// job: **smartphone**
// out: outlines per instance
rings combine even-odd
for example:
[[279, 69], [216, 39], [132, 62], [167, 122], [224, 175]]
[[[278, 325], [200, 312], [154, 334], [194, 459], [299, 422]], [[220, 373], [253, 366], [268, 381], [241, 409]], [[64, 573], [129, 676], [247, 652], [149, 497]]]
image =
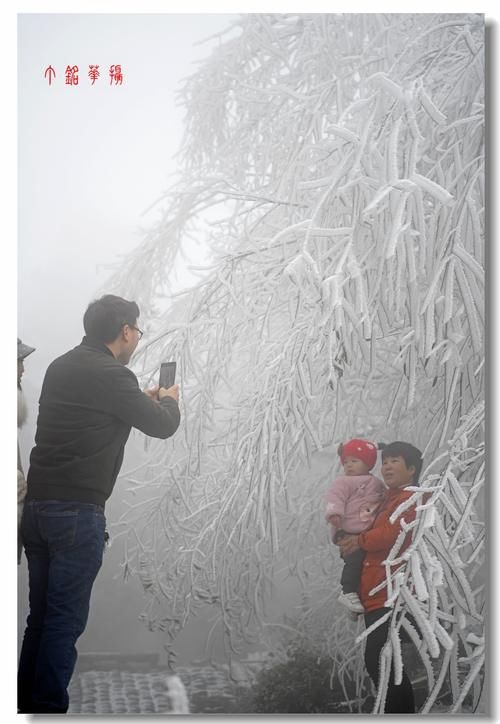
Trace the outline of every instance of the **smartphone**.
[[160, 367], [159, 386], [167, 389], [171, 387], [175, 384], [176, 362], [165, 362], [167, 363], [162, 363]]

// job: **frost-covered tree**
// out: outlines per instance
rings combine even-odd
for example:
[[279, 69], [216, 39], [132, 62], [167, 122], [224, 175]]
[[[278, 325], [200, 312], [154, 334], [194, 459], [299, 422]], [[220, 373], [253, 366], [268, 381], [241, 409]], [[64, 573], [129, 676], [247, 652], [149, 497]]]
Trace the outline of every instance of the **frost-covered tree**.
[[[479, 704], [484, 656], [484, 383], [483, 350], [484, 296], [484, 23], [480, 14], [245, 15], [184, 85], [180, 95], [186, 110], [186, 134], [180, 158], [181, 174], [166, 196], [161, 220], [114, 276], [113, 287], [138, 302], [150, 325], [137, 365], [145, 383], [156, 374], [160, 360], [177, 359], [181, 391], [182, 431], [170, 442], [152, 445], [146, 478], [130, 482], [153, 492], [125, 515], [127, 570], [137, 571], [149, 596], [147, 616], [151, 628], [166, 631], [169, 644], [191, 616], [211, 604], [230, 650], [238, 651], [242, 641], [261, 641], [283, 620], [273, 606], [275, 589], [303, 590], [301, 609], [304, 622], [321, 621], [336, 672], [362, 680], [361, 641], [336, 608], [338, 555], [328, 541], [321, 499], [336, 468], [335, 445], [347, 436], [408, 440], [423, 449], [426, 468], [413, 498], [420, 504], [405, 568], [394, 576], [391, 564], [400, 562], [397, 542], [387, 562], [392, 621], [375, 710], [382, 711], [390, 660], [400, 672], [402, 625], [416, 643], [428, 676], [429, 696], [424, 711], [432, 710], [440, 692], [451, 690], [453, 711]], [[196, 286], [170, 300], [174, 268], [189, 238], [202, 239], [209, 259]], [[410, 611], [417, 627], [402, 617]]]

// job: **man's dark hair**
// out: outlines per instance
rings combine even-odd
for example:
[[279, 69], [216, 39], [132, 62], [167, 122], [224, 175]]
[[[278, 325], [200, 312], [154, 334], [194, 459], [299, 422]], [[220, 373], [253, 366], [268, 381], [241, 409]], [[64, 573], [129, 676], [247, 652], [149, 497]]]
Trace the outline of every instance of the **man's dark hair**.
[[134, 301], [129, 301], [114, 295], [108, 294], [90, 303], [83, 317], [83, 323], [86, 335], [90, 338], [105, 344], [112, 342], [117, 338], [121, 330], [124, 325], [135, 326], [137, 319], [140, 314], [138, 305]]
[[381, 456], [383, 461], [385, 457], [402, 457], [404, 460], [407, 467], [414, 466], [415, 468], [415, 472], [413, 478], [413, 483], [417, 486], [423, 463], [422, 452], [417, 448], [409, 443], [400, 441], [395, 441], [388, 444], [378, 443], [378, 447], [382, 452]]

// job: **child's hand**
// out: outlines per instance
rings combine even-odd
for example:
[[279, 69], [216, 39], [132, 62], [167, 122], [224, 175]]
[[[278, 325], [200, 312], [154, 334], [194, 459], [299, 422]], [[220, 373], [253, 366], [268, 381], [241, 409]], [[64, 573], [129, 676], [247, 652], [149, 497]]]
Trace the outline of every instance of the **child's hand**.
[[342, 516], [338, 514], [334, 514], [329, 516], [329, 522], [336, 528], [340, 528], [342, 523]]

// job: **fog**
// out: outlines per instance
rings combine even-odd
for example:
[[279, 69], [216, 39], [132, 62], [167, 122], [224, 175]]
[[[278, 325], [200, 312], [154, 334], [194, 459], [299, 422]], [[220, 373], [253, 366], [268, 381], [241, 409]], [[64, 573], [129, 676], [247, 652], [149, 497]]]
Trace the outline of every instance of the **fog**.
[[[235, 16], [221, 14], [107, 15], [26, 14], [18, 16], [19, 95], [18, 118], [19, 149], [18, 248], [18, 335], [37, 351], [26, 360], [23, 387], [29, 407], [29, 418], [19, 437], [25, 471], [34, 439], [38, 398], [46, 367], [57, 356], [79, 343], [83, 334], [82, 317], [87, 304], [102, 292], [111, 269], [157, 220], [161, 206], [153, 204], [171, 183], [177, 165], [173, 156], [179, 148], [183, 132], [183, 115], [174, 95], [183, 78], [196, 70], [196, 61], [208, 55], [218, 38], [196, 43], [227, 28]], [[137, 618], [144, 601], [138, 581], [122, 582], [120, 544], [116, 540], [106, 553], [104, 564], [94, 588], [88, 627], [79, 643], [79, 651], [158, 651], [159, 641]], [[126, 485], [119, 479], [106, 510], [110, 524], [122, 513]], [[27, 609], [26, 562], [24, 556], [20, 571], [18, 634], [23, 631]], [[122, 472], [135, 464], [142, 449], [140, 435], [131, 435]], [[66, 66], [79, 66], [79, 85], [65, 85]], [[109, 67], [120, 63], [124, 79], [121, 85], [110, 84]], [[99, 64], [101, 75], [93, 86], [87, 76], [89, 64]], [[43, 73], [50, 64], [57, 74], [50, 85]], [[184, 650], [188, 660], [195, 652], [188, 635]], [[179, 284], [188, 283], [189, 276], [181, 274]]]
[[[182, 139], [182, 109], [176, 105], [175, 92], [182, 78], [195, 70], [194, 61], [207, 55], [215, 40], [197, 47], [194, 43], [225, 28], [232, 18], [224, 15], [23, 15], [19, 16], [19, 159], [18, 328], [20, 336], [38, 349], [24, 380], [27, 393], [32, 385], [38, 387], [46, 367], [53, 357], [80, 341], [82, 311], [104, 283], [113, 263], [138, 243], [143, 232], [158, 218], [158, 206], [145, 213], [171, 182], [176, 166], [173, 157]], [[109, 85], [108, 68], [114, 62], [121, 63], [124, 79], [122, 86]], [[79, 86], [64, 85], [65, 67], [76, 64], [80, 67]], [[89, 63], [99, 63], [103, 74], [93, 87], [85, 74]], [[58, 73], [50, 88], [43, 72], [51, 64]]]
[[[175, 92], [184, 77], [196, 70], [196, 61], [206, 56], [219, 41], [217, 37], [197, 46], [196, 42], [225, 30], [236, 16], [224, 15], [26, 15], [19, 17], [19, 134], [18, 335], [37, 351], [26, 360], [23, 387], [30, 412], [28, 422], [19, 437], [25, 471], [34, 438], [38, 397], [46, 367], [54, 358], [80, 342], [83, 332], [81, 319], [88, 302], [105, 291], [106, 278], [160, 217], [162, 193], [172, 182], [177, 163], [173, 157], [180, 145], [183, 133], [183, 110], [176, 105]], [[161, 652], [162, 636], [148, 631], [138, 617], [146, 601], [138, 579], [123, 580], [121, 539], [116, 539], [114, 526], [126, 508], [126, 472], [152, 456], [140, 434], [131, 433], [121, 474], [106, 510], [112, 540], [93, 591], [89, 623], [77, 646], [80, 652]], [[184, 665], [205, 656], [204, 645], [208, 628], [204, 608], [202, 616], [189, 622], [177, 639], [178, 664]], [[27, 610], [26, 562], [24, 558], [19, 570], [18, 636], [22, 636]], [[295, 581], [286, 581], [273, 603], [281, 614], [296, 598]], [[71, 87], [63, 82], [66, 67], [79, 65], [79, 85]], [[109, 67], [119, 64], [125, 77], [121, 86], [109, 81]], [[90, 64], [99, 64], [101, 77], [92, 85], [86, 74]], [[326, 454], [315, 462], [325, 473], [331, 468], [331, 455]], [[211, 653], [216, 659], [224, 658], [222, 643], [215, 640]], [[179, 286], [189, 284], [193, 278], [181, 268]], [[50, 65], [57, 75], [50, 85], [44, 73]], [[147, 329], [145, 314], [138, 325]]]

